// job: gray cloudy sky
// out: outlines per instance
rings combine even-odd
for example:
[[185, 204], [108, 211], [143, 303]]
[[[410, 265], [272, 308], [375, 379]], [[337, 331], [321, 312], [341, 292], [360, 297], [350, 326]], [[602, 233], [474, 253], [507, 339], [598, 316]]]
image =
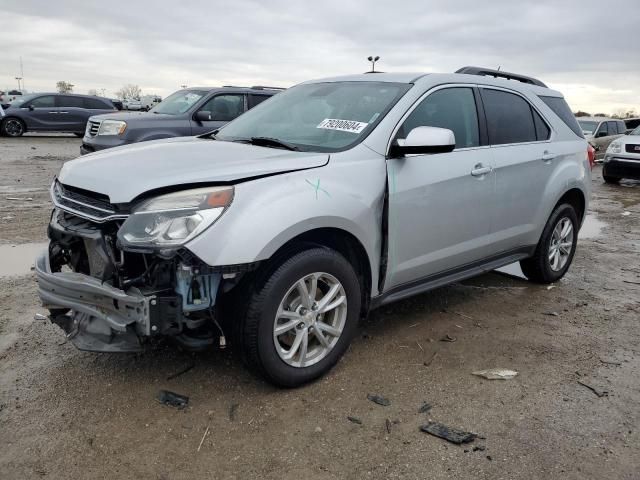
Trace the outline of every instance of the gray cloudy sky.
[[220, 1], [111, 0], [104, 2], [65, 0], [0, 0], [0, 89], [16, 87], [15, 76], [19, 75], [19, 56], [23, 57], [26, 88], [31, 91], [55, 90], [56, 80], [73, 82], [77, 93], [104, 88], [109, 97], [126, 82], [140, 85], [145, 93], [169, 94], [183, 84], [213, 86], [225, 84], [246, 85], [260, 84], [289, 86], [306, 79], [365, 71], [367, 55], [381, 55], [380, 69], [388, 71], [453, 71], [464, 65], [501, 66], [505, 70], [533, 75], [563, 92], [573, 108], [610, 113], [622, 108], [640, 110], [640, 0], [628, 0], [617, 5], [595, 0], [482, 0], [407, 0], [399, 1], [327, 0], [308, 2], [300, 0]]

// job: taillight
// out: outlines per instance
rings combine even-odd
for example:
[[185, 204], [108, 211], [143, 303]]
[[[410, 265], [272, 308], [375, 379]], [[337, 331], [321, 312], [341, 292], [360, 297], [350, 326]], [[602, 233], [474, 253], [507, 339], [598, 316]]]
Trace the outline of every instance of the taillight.
[[589, 162], [590, 167], [591, 171], [594, 167], [595, 165], [596, 156], [595, 149], [589, 144], [588, 144], [586, 153], [588, 162]]

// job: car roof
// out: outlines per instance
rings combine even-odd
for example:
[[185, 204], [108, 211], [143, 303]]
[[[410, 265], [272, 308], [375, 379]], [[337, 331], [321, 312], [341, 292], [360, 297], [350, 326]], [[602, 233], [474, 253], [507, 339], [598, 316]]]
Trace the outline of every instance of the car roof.
[[624, 120], [607, 117], [603, 117], [597, 116], [598, 117], [588, 116], [584, 116], [580, 117], [576, 117], [576, 120], [581, 121], [592, 121], [596, 122], [607, 121], [622, 121]]
[[112, 100], [109, 98], [100, 96], [85, 94], [68, 93], [52, 92], [39, 92], [35, 93], [31, 93], [24, 95], [35, 96], [49, 95], [58, 96], [63, 95], [67, 96], [71, 96], [89, 98], [97, 98], [105, 100]]
[[278, 87], [267, 87], [257, 86], [251, 87], [226, 85], [221, 87], [189, 87], [177, 91], [204, 91], [210, 93], [216, 91], [230, 91], [260, 93], [274, 94], [286, 89]]
[[409, 72], [403, 73], [367, 72], [367, 73], [351, 75], [331, 77], [303, 82], [303, 84], [338, 82], [388, 82], [414, 84], [425, 82], [429, 82], [434, 84], [443, 83], [466, 83], [502, 87], [517, 91], [529, 91], [541, 96], [564, 97], [561, 93], [549, 88], [530, 84], [515, 80], [509, 80], [490, 76], [461, 73], [423, 73]]

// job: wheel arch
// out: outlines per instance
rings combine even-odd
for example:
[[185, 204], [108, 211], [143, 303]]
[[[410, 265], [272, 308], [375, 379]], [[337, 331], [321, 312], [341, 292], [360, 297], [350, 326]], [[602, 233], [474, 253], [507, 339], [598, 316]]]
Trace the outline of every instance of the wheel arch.
[[369, 309], [371, 294], [371, 288], [373, 280], [372, 273], [372, 267], [365, 247], [356, 236], [345, 230], [334, 227], [322, 227], [306, 231], [297, 235], [290, 239], [277, 249], [269, 259], [269, 263], [278, 263], [280, 259], [287, 257], [311, 246], [317, 246], [329, 248], [341, 254], [355, 269], [361, 284], [362, 306], [362, 316], [365, 316]]
[[560, 205], [564, 203], [570, 204], [576, 211], [580, 225], [583, 221], [586, 213], [586, 198], [584, 193], [581, 189], [577, 188], [571, 188], [562, 195], [553, 207], [552, 212]]
[[0, 121], [0, 125], [4, 126], [5, 123], [9, 120], [18, 120], [23, 126], [23, 134], [27, 132], [28, 131], [28, 127], [26, 121], [22, 118], [18, 116], [14, 115], [5, 115], [7, 116], [3, 117], [1, 123]]

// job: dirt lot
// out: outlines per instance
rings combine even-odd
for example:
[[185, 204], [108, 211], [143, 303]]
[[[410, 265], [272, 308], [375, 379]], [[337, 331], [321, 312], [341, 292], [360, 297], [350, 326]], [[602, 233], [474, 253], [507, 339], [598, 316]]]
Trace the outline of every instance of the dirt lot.
[[[89, 354], [77, 351], [52, 324], [32, 320], [39, 309], [33, 275], [0, 276], [0, 478], [181, 479], [219, 478], [338, 479], [350, 478], [638, 479], [640, 467], [640, 182], [614, 186], [603, 185], [599, 167], [594, 171], [592, 213], [569, 274], [552, 288], [534, 285], [518, 278], [494, 273], [394, 304], [373, 313], [361, 329], [347, 355], [327, 377], [298, 390], [278, 390], [251, 376], [229, 350], [193, 355], [165, 345], [142, 355]], [[49, 213], [47, 187], [64, 161], [77, 155], [80, 140], [72, 137], [26, 137], [14, 140], [0, 139], [0, 250], [5, 258], [18, 256], [24, 242], [43, 242]], [[429, 418], [485, 436], [465, 446], [455, 446], [418, 430]], [[159, 389], [167, 389], [190, 396], [189, 407], [180, 411], [160, 404], [154, 399]], [[520, 375], [509, 381], [488, 381], [470, 374], [474, 370], [497, 367], [515, 369]], [[392, 405], [383, 408], [367, 400], [369, 392], [387, 397]], [[417, 413], [425, 400], [434, 406], [428, 414]], [[348, 421], [347, 416], [360, 418], [362, 425]], [[439, 341], [447, 334], [456, 342]], [[168, 379], [191, 365], [190, 371]], [[601, 397], [579, 382], [592, 386]]]

